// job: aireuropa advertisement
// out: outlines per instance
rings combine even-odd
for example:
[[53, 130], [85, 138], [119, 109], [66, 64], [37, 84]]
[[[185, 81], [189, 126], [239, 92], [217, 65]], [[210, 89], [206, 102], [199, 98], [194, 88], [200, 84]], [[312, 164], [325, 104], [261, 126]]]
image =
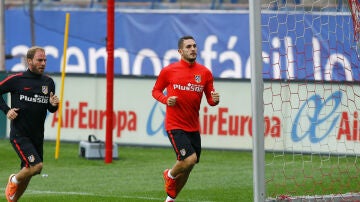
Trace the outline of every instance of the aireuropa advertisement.
[[[265, 119], [264, 117], [265, 132], [264, 136], [266, 149], [278, 151], [305, 152], [326, 152], [355, 154], [360, 152], [360, 129], [357, 110], [359, 106], [355, 93], [360, 91], [359, 86], [342, 84], [313, 84], [266, 82], [264, 93]], [[158, 146], [170, 146], [164, 127], [165, 106], [152, 98], [151, 93], [155, 78], [121, 78], [114, 79], [114, 111], [113, 142], [120, 144]], [[213, 107], [209, 106], [204, 98], [200, 111], [202, 142], [203, 148], [250, 150], [252, 146], [251, 82], [245, 81], [215, 80], [215, 86], [221, 97], [220, 105]], [[93, 134], [101, 140], [105, 140], [106, 110], [106, 77], [81, 77], [69, 76], [65, 78], [61, 131], [60, 140], [75, 141], [87, 140], [89, 134]], [[59, 118], [59, 113], [49, 114], [46, 120], [45, 139], [50, 140], [56, 140]], [[58, 95], [61, 80], [60, 76], [54, 76]]]

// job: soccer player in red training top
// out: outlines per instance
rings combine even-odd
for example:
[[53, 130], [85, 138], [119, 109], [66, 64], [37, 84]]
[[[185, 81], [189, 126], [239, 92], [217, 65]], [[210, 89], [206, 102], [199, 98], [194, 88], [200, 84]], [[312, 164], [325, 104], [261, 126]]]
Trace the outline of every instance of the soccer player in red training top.
[[[10, 129], [10, 141], [12, 145], [19, 157], [21, 162], [21, 170], [16, 174], [11, 174], [8, 181], [5, 191], [6, 199], [10, 202], [17, 202], [21, 196], [25, 191], [33, 175], [40, 174], [43, 166], [43, 153], [44, 125], [45, 119], [48, 111], [54, 113], [58, 108], [59, 98], [54, 95], [55, 91], [55, 85], [53, 79], [48, 76], [43, 75], [46, 64], [46, 57], [44, 48], [35, 46], [29, 49], [26, 56], [26, 61], [29, 67], [26, 71], [9, 76], [0, 82], [0, 108], [11, 122]], [[11, 93], [11, 109], [5, 102], [2, 95], [6, 93]]]
[[[204, 92], [209, 105], [214, 106], [219, 103], [219, 93], [215, 92], [213, 84], [213, 77], [211, 71], [204, 66], [196, 62], [197, 52], [196, 42], [192, 36], [184, 36], [178, 40], [178, 51], [181, 56], [181, 60], [170, 65], [162, 69], [152, 90], [152, 96], [161, 103], [166, 104], [165, 128], [167, 132], [170, 141], [177, 156], [177, 160], [175, 164], [171, 169], [167, 169], [162, 173], [165, 181], [165, 190], [168, 195], [166, 201], [175, 201], [175, 199], [186, 183], [191, 171], [195, 164], [199, 162], [201, 150], [201, 145], [199, 115], [199, 110], [203, 94]], [[167, 94], [163, 94], [166, 88]]]

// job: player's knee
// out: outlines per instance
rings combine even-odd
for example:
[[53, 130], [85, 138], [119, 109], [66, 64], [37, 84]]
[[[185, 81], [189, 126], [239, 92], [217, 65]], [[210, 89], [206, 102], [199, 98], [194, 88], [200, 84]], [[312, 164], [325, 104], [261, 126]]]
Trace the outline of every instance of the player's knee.
[[187, 162], [188, 167], [192, 167], [191, 168], [197, 163], [197, 156], [195, 153], [191, 155], [184, 160]]
[[43, 167], [43, 163], [39, 163], [34, 166], [33, 167], [33, 175], [36, 175], [41, 173]]

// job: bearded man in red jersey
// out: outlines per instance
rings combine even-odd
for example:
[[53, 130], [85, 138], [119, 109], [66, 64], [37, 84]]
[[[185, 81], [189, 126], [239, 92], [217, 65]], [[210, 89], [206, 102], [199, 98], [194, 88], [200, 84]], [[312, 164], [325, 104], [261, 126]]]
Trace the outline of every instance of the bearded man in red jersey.
[[[178, 40], [178, 51], [181, 56], [181, 60], [164, 67], [160, 73], [154, 86], [152, 92], [152, 96], [158, 101], [166, 105], [165, 127], [170, 141], [176, 154], [177, 160], [173, 167], [164, 171], [163, 175], [165, 182], [165, 190], [167, 194], [166, 202], [175, 201], [175, 199], [186, 183], [191, 172], [195, 164], [199, 162], [201, 151], [200, 124], [199, 121], [199, 111], [203, 94], [205, 94], [208, 104], [215, 107], [219, 102], [219, 93], [215, 92], [213, 81], [213, 76], [210, 70], [204, 66], [196, 62], [197, 52], [197, 46], [195, 40], [192, 36], [184, 36]], [[167, 93], [163, 94], [166, 88]]]

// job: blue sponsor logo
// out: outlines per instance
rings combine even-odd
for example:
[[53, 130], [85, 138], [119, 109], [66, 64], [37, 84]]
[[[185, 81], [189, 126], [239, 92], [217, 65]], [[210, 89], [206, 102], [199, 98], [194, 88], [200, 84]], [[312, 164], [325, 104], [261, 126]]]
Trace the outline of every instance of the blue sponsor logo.
[[165, 110], [161, 107], [159, 106], [159, 102], [155, 101], [155, 102], [151, 110], [147, 120], [146, 129], [147, 133], [149, 136], [153, 136], [157, 134], [158, 132], [162, 131], [163, 135], [166, 136], [167, 136], [167, 134], [164, 125], [164, 121], [160, 122], [162, 123], [158, 125], [154, 125], [157, 124], [152, 121], [155, 120], [154, 116], [160, 112], [163, 117], [165, 117]]
[[[334, 116], [334, 114], [337, 110], [341, 102], [342, 94], [340, 91], [336, 91], [323, 102], [322, 103], [323, 98], [316, 94], [312, 96], [307, 100], [303, 103], [296, 116], [293, 124], [291, 133], [291, 137], [294, 142], [298, 142], [302, 140], [307, 137], [309, 137], [310, 142], [315, 144], [320, 142], [330, 134], [338, 120], [341, 115]], [[328, 124], [329, 121], [331, 126], [327, 127], [327, 131], [319, 130], [315, 130], [323, 124]], [[307, 124], [304, 119], [307, 119], [308, 123], [308, 128], [304, 128], [303, 127], [301, 131], [297, 131], [300, 126], [307, 126]], [[329, 106], [334, 106], [330, 112], [325, 112], [325, 105], [327, 110]], [[311, 106], [312, 110], [306, 110], [308, 106]], [[313, 114], [309, 114], [310, 111]]]

